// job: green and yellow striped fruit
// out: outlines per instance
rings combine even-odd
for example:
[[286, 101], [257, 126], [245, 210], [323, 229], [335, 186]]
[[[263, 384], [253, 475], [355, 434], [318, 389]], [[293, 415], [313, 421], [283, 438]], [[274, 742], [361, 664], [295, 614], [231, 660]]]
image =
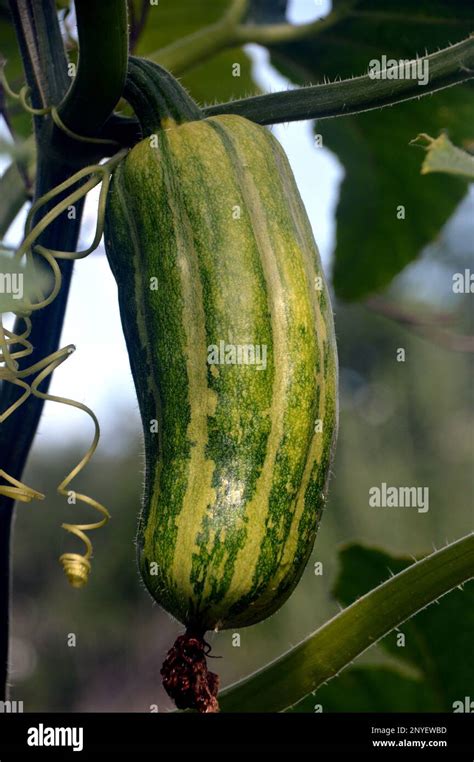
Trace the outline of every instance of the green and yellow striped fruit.
[[144, 427], [146, 463], [144, 502], [137, 535], [140, 572], [153, 598], [177, 619], [195, 631], [251, 625], [269, 616], [281, 606], [298, 583], [312, 549], [324, 504], [337, 424], [337, 359], [331, 305], [310, 225], [285, 153], [269, 130], [234, 115], [187, 120], [167, 111], [154, 136], [139, 141], [116, 170], [107, 202], [105, 247], [118, 284], [122, 320]]

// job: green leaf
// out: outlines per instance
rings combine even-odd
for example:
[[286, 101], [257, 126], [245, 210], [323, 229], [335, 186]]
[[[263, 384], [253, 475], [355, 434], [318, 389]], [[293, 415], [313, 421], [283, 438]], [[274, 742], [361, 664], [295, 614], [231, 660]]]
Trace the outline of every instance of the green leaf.
[[424, 246], [435, 239], [464, 196], [467, 189], [454, 179], [436, 176], [422, 177], [419, 171], [419, 154], [409, 143], [411, 137], [427, 120], [435, 131], [447, 128], [460, 138], [464, 127], [474, 116], [470, 100], [461, 101], [458, 92], [461, 86], [419, 101], [403, 104], [375, 113], [368, 113], [346, 120], [330, 120], [318, 128], [327, 146], [336, 152], [345, 165], [346, 176], [342, 184], [337, 214], [337, 241], [334, 270], [334, 287], [339, 297], [349, 300], [360, 299], [387, 286], [395, 275], [419, 255]]
[[338, 677], [299, 703], [289, 711], [298, 713], [317, 712], [365, 712], [369, 713], [380, 712], [420, 712], [437, 711], [438, 707], [426, 683], [418, 678], [407, 676], [391, 668], [370, 665], [365, 667], [355, 667], [345, 671]]
[[14, 143], [0, 139], [0, 156], [7, 156], [19, 163], [26, 164], [31, 161], [32, 153], [32, 143], [31, 139], [20, 141]]
[[11, 312], [18, 312], [24, 310], [25, 299], [34, 303], [39, 301], [52, 290], [52, 275], [48, 267], [38, 263], [34, 265], [30, 263], [26, 264], [24, 259], [20, 262], [13, 257], [14, 252], [0, 245], [0, 313]]
[[[219, 21], [229, 6], [229, 0], [202, 0], [198, 3], [194, 0], [182, 0], [178, 3], [168, 0], [150, 8], [145, 26], [136, 49], [136, 55], [147, 57], [160, 49], [213, 23]], [[179, 79], [199, 104], [242, 97], [256, 90], [251, 75], [251, 61], [241, 48], [235, 48], [215, 55], [212, 59], [194, 68]], [[236, 63], [240, 65], [240, 76], [233, 76], [233, 67]]]
[[[16, 159], [5, 170], [0, 178], [0, 239], [4, 236], [28, 197], [28, 191], [32, 187], [36, 170], [36, 148], [34, 138], [32, 134], [27, 140], [14, 146], [12, 153]], [[12, 151], [12, 145], [8, 144], [8, 151]]]
[[[412, 101], [379, 111], [372, 111], [352, 117], [325, 120], [316, 125], [316, 132], [322, 134], [324, 145], [338, 155], [346, 172], [342, 185], [337, 213], [337, 239], [334, 270], [334, 285], [337, 295], [347, 300], [360, 299], [383, 288], [434, 239], [456, 208], [465, 193], [465, 188], [451, 178], [429, 177], [429, 183], [419, 175], [416, 152], [409, 144], [412, 136], [423, 130], [436, 134], [446, 128], [457, 145], [473, 137], [474, 103], [471, 83], [440, 92], [416, 102]], [[366, 73], [371, 59], [380, 59], [383, 54], [396, 59], [413, 59], [419, 53], [445, 47], [468, 36], [472, 30], [474, 15], [472, 3], [447, 0], [411, 2], [361, 0], [333, 26], [311, 39], [273, 47], [273, 61], [287, 75], [300, 84]], [[397, 208], [405, 206], [405, 219], [397, 218]]]
[[[6, 65], [5, 72], [10, 85], [14, 91], [18, 91], [25, 82], [22, 62], [18, 46], [14, 28], [9, 11], [5, 8], [0, 8], [0, 62], [6, 61]], [[12, 125], [15, 134], [25, 138], [32, 133], [32, 120], [31, 115], [26, 112], [17, 101], [7, 99], [6, 103], [8, 115]]]
[[354, 543], [343, 548], [339, 553], [340, 569], [339, 574], [333, 589], [333, 595], [342, 605], [348, 605], [367, 592], [373, 587], [379, 584], [393, 575], [402, 571], [412, 564], [414, 559], [407, 557], [393, 557], [383, 550], [367, 547]]
[[[472, 648], [474, 637], [474, 582], [467, 582], [462, 590], [454, 590], [440, 600], [437, 605], [423, 610], [381, 641], [380, 646], [393, 658], [391, 667], [375, 667], [351, 668], [329, 684], [319, 689], [311, 699], [298, 704], [294, 711], [313, 711], [315, 704], [321, 704], [324, 711], [425, 711], [452, 712], [455, 701], [462, 701], [474, 683], [474, 656]], [[412, 559], [392, 556], [383, 551], [355, 544], [347, 547], [340, 554], [341, 570], [333, 592], [341, 604], [348, 605], [377, 585], [411, 565]], [[404, 635], [404, 645], [401, 645], [400, 635]]]
[[0, 179], [0, 237], [4, 236], [27, 199], [27, 194], [24, 180], [20, 173], [16, 164], [12, 162], [2, 175]]
[[8, 72], [11, 78], [21, 76], [23, 70], [21, 59], [19, 52], [14, 27], [8, 7], [8, 3], [4, 6], [0, 4], [0, 60], [7, 61], [8, 65], [7, 74]]
[[474, 180], [474, 157], [453, 145], [446, 134], [442, 133], [439, 137], [435, 139], [426, 134], [422, 133], [411, 143], [415, 144], [422, 144], [422, 140], [427, 144], [426, 148], [427, 154], [422, 166], [421, 173], [426, 174], [434, 172], [439, 172], [451, 174]]
[[[258, 672], [223, 692], [220, 702], [222, 711], [280, 711], [293, 705], [331, 679], [365, 650], [426, 606], [457, 586], [474, 576], [474, 535], [469, 535], [409, 566], [353, 603], [296, 647]], [[455, 636], [449, 619], [442, 629], [445, 652], [447, 642]], [[383, 566], [382, 579], [390, 573]], [[354, 577], [359, 574], [359, 568], [352, 570]], [[379, 557], [378, 565], [384, 564]], [[449, 655], [444, 661], [449, 663]]]
[[[398, 647], [395, 633], [382, 640], [382, 647], [401, 661], [420, 670], [432, 693], [438, 697], [439, 705], [438, 711], [452, 711], [453, 702], [462, 699], [467, 689], [474, 684], [474, 653], [472, 647], [474, 636], [474, 583], [470, 582], [461, 590], [455, 590], [441, 600], [438, 605], [424, 610], [400, 629], [405, 635], [405, 647]], [[342, 555], [343, 571], [333, 592], [341, 603], [347, 604], [389, 576], [390, 572], [394, 573], [410, 564], [412, 559], [394, 558], [387, 553], [355, 545], [347, 548]]]

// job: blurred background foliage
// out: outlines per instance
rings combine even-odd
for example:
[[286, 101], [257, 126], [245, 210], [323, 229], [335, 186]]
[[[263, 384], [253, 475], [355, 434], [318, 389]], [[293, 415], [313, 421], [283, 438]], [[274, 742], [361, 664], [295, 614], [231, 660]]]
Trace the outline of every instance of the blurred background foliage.
[[[421, 177], [422, 152], [407, 145], [421, 131], [436, 135], [445, 128], [458, 146], [473, 149], [473, 103], [471, 86], [465, 85], [383, 111], [315, 124], [326, 146], [337, 154], [345, 170], [336, 217], [337, 229], [332, 268], [337, 298], [334, 303], [340, 362], [340, 436], [327, 505], [313, 555], [298, 588], [284, 607], [268, 621], [240, 631], [240, 647], [231, 630], [209, 636], [223, 685], [237, 680], [291, 647], [353, 599], [412, 558], [472, 531], [474, 415], [472, 387], [472, 353], [460, 350], [472, 349], [472, 294], [453, 295], [452, 275], [472, 266], [473, 198], [465, 181], [443, 176]], [[71, 429], [54, 448], [43, 449], [38, 435], [24, 479], [49, 495], [47, 502], [17, 507], [14, 540], [14, 576], [11, 698], [24, 701], [26, 711], [149, 711], [154, 704], [162, 711], [172, 708], [161, 688], [159, 669], [165, 654], [181, 628], [152, 602], [138, 578], [134, 542], [144, 463], [137, 405], [116, 408], [113, 454], [101, 450], [81, 476], [81, 491], [95, 496], [112, 510], [113, 521], [94, 537], [95, 562], [89, 585], [83, 592], [69, 589], [56, 560], [72, 543], [58, 525], [83, 512], [83, 506], [67, 506], [51, 489], [82, 455]], [[374, 646], [352, 667], [297, 708], [311, 712], [318, 703], [327, 711], [450, 710], [450, 703], [472, 690], [474, 667], [468, 646], [474, 635], [471, 589], [453, 593], [400, 630], [406, 634], [406, 648], [397, 647], [393, 635], [382, 645]], [[272, 63], [296, 84], [364, 73], [370, 59], [384, 54], [405, 58], [466, 38], [472, 26], [472, 5], [467, 2], [373, 2], [362, 0], [342, 22], [316, 38], [271, 49]], [[136, 53], [144, 56], [220, 17], [227, 1], [159, 0], [160, 15], [134, 0], [131, 29]], [[241, 49], [222, 52], [181, 78], [201, 104], [257, 93], [248, 52]], [[430, 510], [369, 508], [368, 490], [381, 483], [430, 487]], [[21, 69], [4, 3], [0, 2], [0, 52], [9, 58], [14, 85]], [[250, 15], [257, 22], [279, 21], [285, 17], [286, 3], [255, 0]], [[66, 39], [74, 57], [74, 17], [68, 9], [60, 11]], [[454, 674], [462, 676], [443, 691], [448, 662], [454, 642], [459, 664]], [[30, 118], [13, 110], [12, 121], [17, 135], [28, 135]], [[363, 543], [366, 549], [354, 546], [338, 560], [337, 549], [348, 543]], [[241, 62], [241, 76], [235, 79], [229, 73], [234, 62]], [[395, 217], [398, 203], [406, 205], [406, 221]], [[397, 559], [367, 550], [367, 546], [382, 548]], [[396, 362], [397, 349], [405, 348], [406, 362]], [[421, 639], [432, 642], [432, 649], [417, 648]], [[471, 605], [471, 615], [462, 617], [460, 609]], [[109, 405], [115, 405], [112, 378]], [[322, 561], [323, 575], [314, 572]]]
[[[472, 530], [473, 456], [472, 356], [443, 349], [357, 304], [349, 307], [335, 303], [341, 374], [340, 436], [327, 505], [313, 554], [300, 584], [286, 605], [268, 621], [240, 631], [240, 647], [234, 647], [232, 630], [209, 636], [215, 655], [224, 657], [215, 664], [225, 685], [239, 679], [294, 645], [339, 610], [331, 591], [339, 568], [337, 549], [344, 543], [356, 541], [385, 548], [396, 555], [422, 555]], [[134, 542], [143, 466], [137, 410], [116, 409], [117, 430], [113, 457], [98, 456], [81, 477], [81, 489], [109, 506], [114, 516], [108, 527], [94, 537], [95, 563], [86, 591], [70, 590], [56, 560], [71, 542], [58, 527], [67, 517], [64, 503], [50, 489], [82, 454], [73, 448], [74, 431], [54, 451], [43, 452], [39, 436], [26, 473], [27, 481], [48, 492], [47, 503], [18, 507], [14, 537], [13, 697], [24, 701], [29, 710], [122, 711], [147, 711], [153, 703], [163, 710], [171, 707], [161, 688], [159, 671], [165, 652], [182, 629], [152, 602], [140, 581], [136, 566]], [[386, 681], [381, 682], [379, 672], [364, 671], [337, 678], [313, 700], [328, 711], [394, 710], [406, 707], [407, 692], [415, 689], [403, 679], [407, 671], [392, 651], [391, 658], [377, 645], [358, 661], [389, 672]], [[384, 481], [388, 484], [430, 486], [430, 510], [422, 515], [413, 509], [369, 508], [368, 490]], [[457, 653], [468, 693], [474, 671], [471, 647], [474, 623], [462, 613], [455, 623], [448, 611], [445, 621], [447, 641], [438, 644], [450, 657]], [[412, 704], [422, 712], [439, 705], [432, 691], [425, 687], [413, 693]], [[466, 651], [451, 651], [458, 624], [465, 636]], [[406, 363], [397, 363], [395, 356], [398, 347], [406, 348]], [[77, 647], [68, 647], [68, 633], [77, 635]], [[323, 575], [315, 575], [315, 562], [323, 563]], [[82, 507], [67, 506], [67, 510], [82, 515]], [[462, 608], [473, 602], [457, 600]], [[363, 703], [368, 691], [372, 701]], [[407, 648], [413, 637], [407, 632]]]

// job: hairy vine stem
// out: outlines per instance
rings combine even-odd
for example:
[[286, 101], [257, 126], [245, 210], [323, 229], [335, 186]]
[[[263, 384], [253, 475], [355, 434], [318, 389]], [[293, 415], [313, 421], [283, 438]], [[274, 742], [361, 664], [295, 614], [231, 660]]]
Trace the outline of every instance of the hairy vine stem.
[[[221, 103], [206, 106], [202, 109], [205, 116], [214, 116], [226, 113], [236, 114], [262, 125], [274, 124], [313, 119], [322, 119], [352, 115], [366, 111], [375, 110], [413, 99], [418, 99], [446, 88], [474, 79], [474, 35], [449, 47], [420, 58], [420, 65], [428, 64], [429, 80], [425, 86], [421, 86], [413, 79], [390, 79], [386, 78], [372, 79], [369, 74], [335, 82], [308, 86]], [[116, 116], [107, 133], [111, 137], [117, 137], [119, 128], [122, 145], [131, 145], [136, 139], [137, 121]], [[154, 60], [163, 60], [157, 53]]]
[[378, 80], [366, 75], [326, 84], [297, 88], [292, 90], [268, 94], [209, 106], [203, 110], [207, 117], [225, 113], [238, 114], [262, 125], [310, 119], [319, 119], [356, 114], [361, 112], [380, 108], [423, 96], [474, 78], [474, 36], [447, 48], [419, 59], [422, 62], [427, 61], [429, 76], [428, 84], [421, 87], [415, 79], [395, 79], [382, 78], [383, 72]]

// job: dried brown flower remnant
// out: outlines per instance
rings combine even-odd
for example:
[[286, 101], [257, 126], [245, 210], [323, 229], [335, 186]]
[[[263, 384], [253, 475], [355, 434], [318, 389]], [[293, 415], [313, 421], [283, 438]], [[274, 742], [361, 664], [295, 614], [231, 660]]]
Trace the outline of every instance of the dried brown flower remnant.
[[174, 645], [168, 653], [161, 670], [164, 688], [179, 709], [194, 709], [202, 713], [219, 712], [217, 697], [219, 685], [219, 679], [218, 675], [208, 670], [206, 656], [209, 652], [209, 647], [202, 635], [187, 630], [185, 634], [178, 637]]

